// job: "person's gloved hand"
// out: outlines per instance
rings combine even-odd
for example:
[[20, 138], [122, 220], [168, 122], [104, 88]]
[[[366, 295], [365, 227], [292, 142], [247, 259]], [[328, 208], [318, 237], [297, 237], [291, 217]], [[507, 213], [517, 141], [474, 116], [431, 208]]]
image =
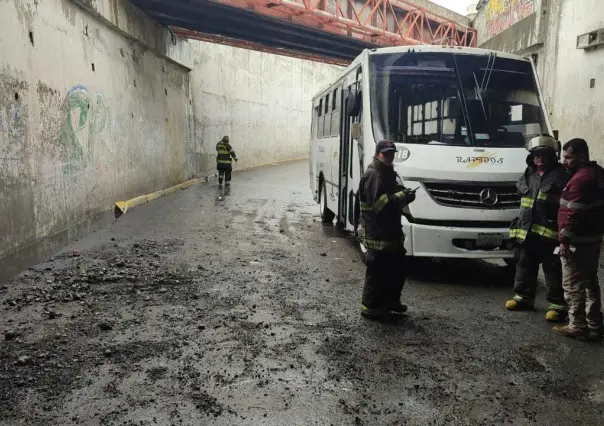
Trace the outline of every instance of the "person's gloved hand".
[[404, 190], [405, 196], [405, 200], [407, 204], [409, 204], [413, 202], [416, 198], [416, 194], [415, 191], [411, 191], [411, 190], [406, 189]]

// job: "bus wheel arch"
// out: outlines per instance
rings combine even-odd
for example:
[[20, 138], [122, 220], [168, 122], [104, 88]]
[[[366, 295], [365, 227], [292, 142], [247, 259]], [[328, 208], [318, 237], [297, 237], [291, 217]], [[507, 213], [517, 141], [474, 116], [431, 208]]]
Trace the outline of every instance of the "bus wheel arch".
[[327, 198], [326, 183], [322, 173], [321, 172], [319, 180], [319, 195], [320, 215], [323, 223], [332, 223], [335, 217], [335, 213], [330, 210], [327, 205]]

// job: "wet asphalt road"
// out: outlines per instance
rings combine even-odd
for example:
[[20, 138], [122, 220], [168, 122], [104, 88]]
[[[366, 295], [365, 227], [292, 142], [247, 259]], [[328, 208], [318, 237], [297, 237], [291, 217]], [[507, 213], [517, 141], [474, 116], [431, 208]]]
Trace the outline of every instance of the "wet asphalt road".
[[491, 263], [413, 261], [403, 297], [411, 312], [399, 321], [383, 325], [360, 318], [359, 304], [364, 268], [354, 242], [331, 227], [322, 226], [308, 187], [308, 164], [300, 162], [235, 174], [231, 193], [221, 197], [214, 182], [198, 185], [131, 210], [111, 226], [76, 243], [48, 261], [26, 271], [1, 289], [0, 425], [447, 425], [506, 424], [529, 425], [604, 424], [604, 345], [570, 340], [552, 334], [544, 319], [545, 303], [541, 292], [536, 312], [508, 313], [501, 308], [511, 291], [509, 272]]

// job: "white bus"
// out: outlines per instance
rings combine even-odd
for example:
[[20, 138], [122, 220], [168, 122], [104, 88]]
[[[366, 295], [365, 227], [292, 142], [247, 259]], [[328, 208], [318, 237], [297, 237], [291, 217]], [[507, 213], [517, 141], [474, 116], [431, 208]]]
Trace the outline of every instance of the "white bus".
[[482, 258], [514, 258], [508, 231], [511, 220], [517, 215], [520, 203], [515, 183], [526, 167], [526, 141], [542, 133], [553, 134], [544, 105], [535, 69], [531, 60], [514, 55], [469, 47], [415, 46], [365, 50], [344, 70], [340, 78], [314, 97], [310, 151], [310, 186], [324, 222], [333, 222], [334, 218], [343, 229], [360, 234], [364, 230], [356, 228], [359, 211], [356, 195], [361, 176], [373, 159], [376, 142], [387, 139], [395, 142], [398, 150], [393, 167], [409, 189], [418, 188], [416, 200], [404, 210], [402, 224], [406, 237], [405, 247], [409, 255], [419, 257]]

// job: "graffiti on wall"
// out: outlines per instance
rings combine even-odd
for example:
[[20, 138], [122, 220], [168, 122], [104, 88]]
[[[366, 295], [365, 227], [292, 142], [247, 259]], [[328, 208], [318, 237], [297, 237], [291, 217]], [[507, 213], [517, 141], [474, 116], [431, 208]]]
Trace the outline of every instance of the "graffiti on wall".
[[62, 172], [68, 175], [74, 174], [87, 168], [94, 159], [94, 149], [98, 146], [98, 142], [103, 140], [103, 133], [107, 127], [110, 117], [110, 113], [107, 100], [101, 93], [91, 94], [85, 86], [78, 85], [69, 89], [62, 106], [63, 120], [57, 142], [60, 146], [63, 165]]
[[486, 4], [485, 10], [487, 17], [487, 35], [491, 37], [496, 35], [532, 14], [535, 10], [535, 0], [489, 0]]

